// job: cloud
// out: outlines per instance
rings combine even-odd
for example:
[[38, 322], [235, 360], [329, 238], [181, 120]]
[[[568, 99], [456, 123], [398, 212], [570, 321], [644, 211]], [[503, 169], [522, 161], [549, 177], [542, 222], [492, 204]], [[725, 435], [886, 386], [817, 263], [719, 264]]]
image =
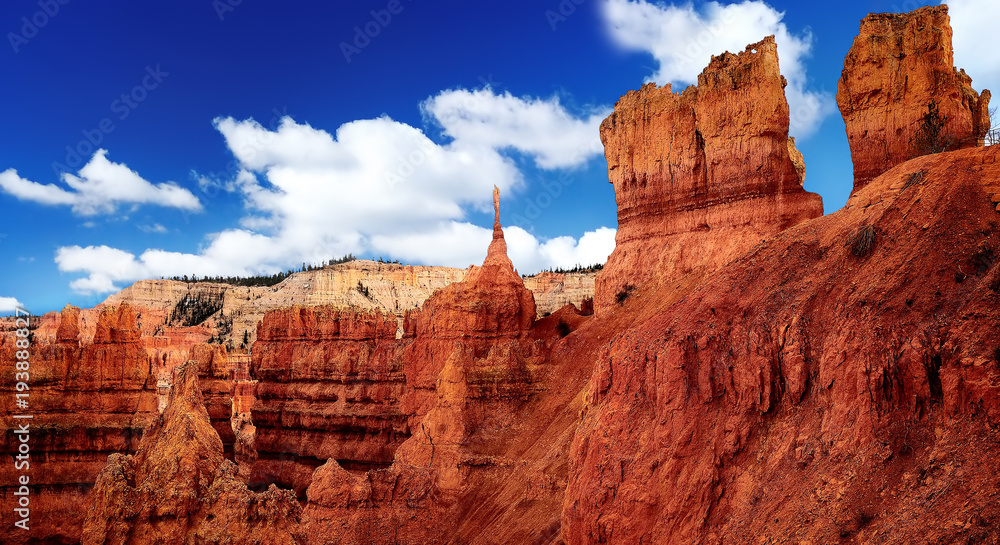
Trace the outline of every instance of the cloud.
[[13, 312], [18, 308], [24, 308], [22, 304], [14, 297], [0, 297], [0, 312], [6, 313]]
[[[994, 0], [948, 0], [949, 12], [953, 29], [953, 42], [955, 66], [964, 69], [973, 79], [973, 86], [978, 90], [989, 89], [994, 92], [1000, 91], [1000, 49], [986, 45], [996, 26], [996, 21], [1000, 19], [1000, 4]], [[1000, 99], [994, 98], [994, 102]]]
[[153, 185], [123, 164], [110, 162], [106, 157], [107, 151], [99, 148], [87, 164], [82, 167], [77, 175], [63, 173], [62, 180], [70, 189], [51, 184], [45, 185], [21, 178], [13, 168], [0, 173], [0, 188], [18, 199], [31, 201], [46, 205], [70, 205], [74, 213], [83, 216], [114, 213], [119, 204], [150, 204], [192, 211], [201, 211], [201, 203], [191, 192], [171, 182]]
[[[577, 167], [601, 152], [594, 148], [601, 111], [580, 118], [569, 113], [554, 99], [515, 98], [508, 94], [498, 95], [487, 89], [479, 91], [446, 91], [423, 102], [424, 113], [443, 127], [450, 141], [439, 145], [421, 130], [386, 117], [348, 122], [332, 133], [286, 117], [272, 130], [251, 119], [218, 118], [213, 123], [239, 164], [232, 180], [200, 179], [200, 186], [236, 192], [243, 197], [246, 213], [236, 226], [208, 236], [204, 247], [197, 254], [148, 249], [137, 254], [105, 246], [68, 246], [57, 250], [56, 262], [61, 271], [87, 275], [72, 282], [71, 288], [82, 293], [104, 293], [118, 289], [125, 282], [154, 277], [271, 274], [304, 263], [316, 263], [349, 253], [379, 255], [415, 263], [464, 267], [483, 261], [492, 231], [468, 222], [470, 210], [492, 211], [492, 187], [497, 186], [505, 196], [526, 186], [522, 173], [503, 150], [516, 149], [546, 168]], [[520, 228], [509, 228], [511, 256], [522, 273], [549, 267], [604, 260], [613, 248], [613, 230], [605, 229], [583, 236], [579, 242], [569, 236], [540, 241]], [[500, 136], [487, 137], [489, 124], [495, 126]], [[543, 135], [527, 137], [535, 129]]]
[[584, 118], [575, 117], [565, 110], [556, 96], [546, 100], [514, 97], [508, 92], [498, 95], [488, 88], [472, 91], [461, 89], [445, 91], [423, 103], [421, 108], [443, 127], [445, 134], [464, 144], [485, 146], [494, 149], [513, 149], [535, 156], [537, 166], [544, 169], [563, 168], [581, 165], [594, 156], [604, 152], [599, 137], [599, 125], [613, 110], [607, 107], [595, 109]]
[[142, 225], [138, 226], [139, 230], [145, 233], [156, 234], [160, 234], [167, 233], [168, 229], [161, 224], [155, 223], [151, 225]]
[[700, 12], [690, 2], [681, 5], [652, 3], [642, 0], [607, 0], [604, 5], [603, 14], [611, 39], [626, 49], [649, 52], [656, 60], [659, 68], [646, 79], [658, 83], [697, 84], [697, 76], [708, 64], [713, 56], [727, 51], [737, 52], [769, 35], [775, 34], [781, 71], [789, 83], [785, 90], [790, 109], [790, 133], [800, 137], [810, 136], [834, 109], [833, 94], [808, 89], [805, 61], [811, 51], [812, 35], [807, 29], [800, 34], [792, 34], [782, 20], [785, 13], [777, 11], [761, 1], [746, 1], [724, 5], [717, 2], [706, 2]]
[[532, 272], [551, 267], [571, 268], [576, 265], [604, 264], [615, 247], [616, 229], [603, 227], [587, 232], [578, 240], [568, 236], [556, 237], [543, 242], [538, 240], [524, 229], [514, 226], [505, 229], [505, 238], [508, 244], [508, 254], [522, 271]]

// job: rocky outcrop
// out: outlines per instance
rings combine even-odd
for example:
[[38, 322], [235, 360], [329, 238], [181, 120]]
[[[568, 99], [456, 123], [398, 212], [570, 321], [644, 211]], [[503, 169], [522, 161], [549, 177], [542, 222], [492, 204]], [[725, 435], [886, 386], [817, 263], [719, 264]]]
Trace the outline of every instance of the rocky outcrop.
[[[495, 192], [494, 236], [482, 267], [472, 267], [463, 280], [436, 292], [413, 317], [413, 337], [404, 351], [406, 388], [402, 405], [410, 437], [397, 448], [391, 466], [362, 473], [352, 472], [332, 459], [315, 471], [307, 491], [306, 530], [315, 542], [349, 544], [426, 543], [473, 538], [490, 528], [500, 536], [513, 536], [514, 542], [531, 542], [548, 529], [554, 519], [549, 511], [560, 500], [559, 469], [553, 469], [553, 457], [568, 444], [571, 418], [555, 426], [530, 426], [522, 416], [539, 410], [552, 417], [568, 414], [586, 368], [587, 358], [579, 358], [579, 365], [568, 364], [557, 373], [544, 364], [546, 354], [558, 337], [552, 324], [534, 329], [535, 306], [531, 292], [526, 289], [509, 259], [499, 219], [498, 197]], [[534, 524], [512, 523], [516, 516], [505, 505], [480, 518], [456, 516], [501, 490], [517, 498], [526, 498], [523, 478], [526, 474], [540, 487], [533, 492], [540, 515], [547, 523], [541, 532]], [[585, 318], [567, 309], [545, 319], [550, 322], [561, 321], [566, 331], [564, 337]], [[545, 396], [541, 393], [561, 379], [573, 386], [558, 389], [559, 395]], [[527, 445], [535, 445], [535, 452], [526, 455]]]
[[[68, 305], [60, 314], [56, 335], [47, 339], [37, 335], [32, 339], [28, 405], [17, 412], [34, 416], [30, 421], [31, 516], [33, 523], [28, 533], [6, 524], [0, 531], [0, 541], [7, 543], [52, 542], [73, 542], [79, 540], [84, 514], [83, 508], [98, 474], [111, 453], [135, 452], [144, 431], [157, 413], [155, 381], [146, 351], [140, 342], [135, 313], [129, 305], [101, 309], [94, 328], [93, 343], [79, 340], [81, 310]], [[9, 463], [0, 467], [0, 491], [4, 505], [15, 505], [15, 484], [20, 473]], [[14, 368], [11, 364], [0, 371], [0, 394], [6, 399], [14, 400]], [[0, 449], [8, 459], [19, 451], [17, 437], [9, 432], [4, 435]], [[3, 335], [0, 350], [3, 362], [14, 362], [13, 336]], [[2, 408], [6, 416], [14, 408], [12, 401]]]
[[789, 114], [773, 36], [734, 54], [715, 56], [699, 77], [697, 84], [676, 95], [669, 85], [661, 88], [650, 83], [621, 97], [600, 130], [618, 208], [618, 227], [615, 249], [596, 281], [595, 308], [599, 314], [608, 311], [630, 295], [631, 290], [656, 278], [668, 279], [696, 269], [711, 271], [750, 249], [763, 239], [804, 220], [822, 215], [821, 197], [802, 190], [803, 168], [792, 160], [802, 161], [788, 137]]
[[595, 285], [595, 271], [562, 273], [544, 272], [523, 278], [524, 286], [534, 295], [538, 317], [547, 316], [570, 304], [582, 309], [588, 306], [592, 308]]
[[251, 410], [258, 459], [254, 465], [254, 486], [273, 482], [293, 488], [304, 498], [313, 470], [330, 458], [353, 470], [364, 471], [389, 465], [398, 446], [410, 435], [406, 418], [400, 408], [405, 389], [404, 352], [412, 337], [412, 325], [407, 336], [401, 319], [380, 312], [343, 310], [331, 307], [294, 307], [267, 313], [259, 327], [250, 370], [254, 380], [256, 401]]
[[[269, 312], [262, 321], [254, 347], [251, 374], [258, 382], [252, 415], [258, 459], [254, 465], [256, 483], [274, 482], [294, 488], [302, 497], [312, 478], [312, 472], [327, 460], [335, 460], [338, 467], [358, 473], [389, 466], [395, 458], [397, 450], [438, 404], [442, 389], [441, 374], [450, 361], [464, 380], [467, 366], [472, 397], [497, 400], [521, 400], [528, 394], [530, 382], [522, 359], [532, 349], [523, 345], [536, 315], [533, 298], [507, 256], [497, 204], [494, 236], [482, 267], [470, 267], [462, 281], [445, 286], [425, 302], [421, 310], [398, 318], [392, 314], [335, 309], [331, 307], [297, 307]], [[448, 425], [453, 426], [461, 420], [449, 420]]]
[[[949, 149], [979, 146], [990, 127], [989, 110], [990, 93], [985, 89], [981, 95], [971, 87], [972, 80], [964, 71], [954, 68], [951, 28], [947, 5], [925, 7], [905, 14], [884, 13], [867, 15], [861, 22], [860, 30], [847, 56], [838, 86], [837, 101], [845, 122], [854, 168], [854, 191], [860, 189], [876, 177], [910, 158]], [[920, 126], [933, 101], [943, 123], [939, 131], [930, 141], [919, 135]]]
[[222, 442], [210, 422], [197, 381], [198, 368], [188, 364], [178, 367], [167, 410], [153, 424], [135, 455], [112, 454], [97, 481], [84, 525], [81, 544], [182, 544], [189, 543], [286, 544], [305, 543], [298, 531], [298, 521], [301, 510], [292, 493], [271, 486], [266, 492], [254, 493], [236, 478], [236, 465], [223, 458]]
[[499, 196], [495, 189], [494, 196], [495, 216], [492, 240], [482, 267], [471, 267], [464, 280], [440, 290], [424, 304], [420, 312], [414, 318], [416, 340], [407, 349], [407, 396], [403, 410], [412, 417], [410, 423], [415, 426], [437, 401], [437, 378], [455, 352], [467, 352], [459, 359], [482, 359], [502, 344], [513, 350], [527, 334], [537, 314], [533, 294], [527, 290], [506, 253], [506, 246], [499, 220]]
[[660, 309], [608, 343], [591, 379], [587, 405], [573, 445], [561, 530], [565, 543], [713, 543], [756, 542], [760, 536], [779, 536], [782, 542], [976, 543], [997, 541], [996, 471], [1000, 470], [1000, 446], [993, 431], [1000, 423], [1000, 304], [1000, 226], [990, 192], [1000, 179], [1000, 149], [993, 146], [928, 156], [899, 165], [856, 192], [843, 210], [783, 232], [707, 278], [678, 300], [671, 293], [645, 294], [644, 306]]
[[[187, 282], [168, 280], [142, 280], [108, 297], [100, 306], [114, 306], [124, 302], [136, 309], [142, 334], [153, 357], [170, 360], [167, 367], [172, 368], [182, 363], [191, 347], [212, 339], [237, 349], [250, 347], [256, 339], [257, 325], [268, 311], [293, 306], [331, 306], [344, 309], [372, 310], [399, 315], [419, 308], [434, 291], [463, 279], [468, 270], [444, 267], [404, 265], [363, 260], [355, 260], [310, 271], [296, 272], [274, 287], [250, 287], [208, 282]], [[553, 312], [569, 302], [580, 307], [585, 299], [593, 298], [593, 272], [576, 273], [545, 273], [525, 278], [525, 284], [535, 293], [539, 314]], [[93, 334], [94, 321], [89, 319], [92, 310], [84, 310], [81, 323], [82, 340], [88, 343]], [[212, 311], [206, 318], [191, 311], [195, 308]]]

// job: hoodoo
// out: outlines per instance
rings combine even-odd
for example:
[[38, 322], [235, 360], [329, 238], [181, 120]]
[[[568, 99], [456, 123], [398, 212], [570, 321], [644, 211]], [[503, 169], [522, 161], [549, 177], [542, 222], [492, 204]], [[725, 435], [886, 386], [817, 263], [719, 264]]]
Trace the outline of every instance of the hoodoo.
[[802, 221], [822, 215], [822, 198], [802, 189], [801, 158], [788, 136], [789, 112], [784, 92], [785, 79], [780, 75], [776, 45], [772, 35], [738, 53], [715, 56], [694, 85], [677, 94], [667, 85], [661, 88], [651, 83], [618, 99], [613, 113], [601, 124], [600, 132], [618, 208], [618, 229], [615, 249], [596, 281], [595, 308], [599, 314], [610, 309], [633, 289], [655, 278], [669, 278], [695, 269], [712, 270], [752, 248], [763, 239]]
[[[618, 208], [617, 247], [596, 282], [596, 301], [557, 307], [589, 288], [554, 274], [536, 278], [531, 292], [508, 256], [495, 188], [493, 236], [482, 264], [462, 270], [354, 261], [292, 275], [274, 287], [154, 281], [138, 283], [96, 309], [67, 308], [38, 319], [31, 343], [31, 501], [32, 531], [0, 529], [2, 543], [218, 543], [280, 545], [413, 545], [431, 543], [631, 544], [636, 543], [1000, 543], [1000, 439], [1000, 146], [979, 147], [990, 93], [976, 94], [953, 64], [946, 6], [867, 17], [847, 59], [838, 96], [855, 161], [854, 191], [844, 208], [823, 217], [820, 197], [803, 190], [804, 159], [788, 136], [789, 116], [774, 37], [713, 58], [694, 85], [679, 93], [651, 84], [623, 95], [600, 129]], [[18, 340], [9, 324], [0, 333], [0, 360], [13, 362]], [[8, 464], [0, 496], [11, 505], [18, 490]], [[5, 367], [0, 393], [14, 400], [14, 368]], [[9, 455], [21, 448], [11, 429], [0, 446]], [[248, 354], [222, 348], [233, 338], [245, 340]]]
[[861, 21], [860, 30], [846, 58], [838, 87], [837, 102], [844, 119], [854, 167], [854, 192], [894, 166], [917, 156], [952, 149], [980, 146], [990, 126], [989, 113], [990, 91], [984, 90], [981, 95], [971, 87], [972, 77], [954, 67], [951, 26], [947, 5], [923, 7], [909, 13], [890, 13], [870, 14]]
[[236, 477], [236, 465], [224, 459], [222, 442], [211, 424], [198, 383], [196, 365], [189, 363], [178, 367], [167, 410], [151, 426], [136, 455], [113, 454], [98, 477], [83, 528], [82, 545], [96, 545], [214, 543], [289, 545], [303, 542], [297, 524], [301, 509], [290, 492], [271, 488], [261, 493], [253, 493]]

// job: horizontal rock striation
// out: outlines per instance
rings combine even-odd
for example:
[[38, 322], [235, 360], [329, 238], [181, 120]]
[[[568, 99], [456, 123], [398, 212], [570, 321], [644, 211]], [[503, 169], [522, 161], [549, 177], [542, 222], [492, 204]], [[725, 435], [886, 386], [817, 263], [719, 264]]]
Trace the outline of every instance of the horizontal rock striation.
[[260, 325], [249, 372], [258, 382], [254, 385], [256, 401], [251, 410], [252, 423], [256, 430], [255, 446], [258, 458], [254, 467], [255, 485], [272, 482], [295, 489], [303, 498], [313, 470], [329, 458], [348, 468], [361, 471], [390, 464], [396, 449], [409, 435], [406, 417], [400, 409], [405, 388], [404, 351], [412, 339], [412, 326], [407, 336], [403, 324], [408, 318], [400, 319], [380, 312], [352, 311], [328, 307], [296, 307], [268, 312]]
[[[32, 338], [28, 406], [16, 412], [31, 415], [29, 474], [31, 481], [31, 529], [26, 532], [6, 524], [0, 531], [0, 541], [13, 544], [34, 542], [67, 543], [78, 541], [84, 517], [83, 506], [100, 471], [111, 453], [136, 452], [143, 433], [157, 413], [156, 383], [146, 351], [140, 342], [135, 313], [129, 305], [102, 308], [94, 329], [93, 342], [80, 343], [79, 308], [68, 306], [61, 311], [55, 338]], [[13, 462], [0, 465], [0, 495], [4, 506], [14, 505], [17, 480], [22, 471], [15, 470]], [[10, 422], [15, 391], [14, 368], [12, 364], [0, 370], [0, 395], [11, 401], [2, 407], [3, 417]], [[11, 426], [4, 435], [0, 449], [9, 461], [18, 451], [19, 442]], [[5, 334], [0, 342], [0, 355], [4, 362], [14, 362], [14, 336]]]
[[1000, 295], [1000, 226], [989, 191], [1000, 179], [1000, 148], [990, 147], [926, 156], [897, 166], [857, 192], [843, 210], [783, 232], [706, 279], [677, 302], [649, 297], [647, 304], [661, 309], [608, 343], [591, 379], [588, 403], [572, 447], [570, 476], [561, 523], [565, 543], [747, 543], [766, 535], [790, 542], [962, 543], [996, 541], [995, 475], [1000, 468], [1000, 446], [993, 431], [1000, 423]]
[[[854, 168], [854, 187], [856, 191], [887, 170], [913, 157], [950, 149], [980, 146], [990, 126], [989, 111], [990, 91], [984, 90], [981, 96], [971, 86], [972, 78], [954, 67], [951, 26], [947, 5], [925, 7], [905, 14], [886, 13], [870, 14], [861, 21], [860, 30], [846, 58], [838, 86], [837, 101], [845, 122]], [[921, 136], [921, 124], [932, 102], [936, 105], [942, 125], [931, 140]]]
[[261, 493], [253, 493], [237, 478], [235, 465], [223, 457], [222, 442], [211, 424], [198, 384], [196, 364], [185, 364], [178, 368], [166, 411], [155, 420], [135, 455], [113, 454], [97, 480], [84, 524], [81, 544], [96, 545], [213, 543], [291, 545], [305, 542], [297, 527], [301, 509], [291, 493], [272, 487]]
[[660, 88], [651, 83], [622, 97], [600, 129], [609, 171], [609, 181], [614, 185], [619, 221], [615, 249], [596, 281], [595, 308], [599, 314], [610, 310], [634, 289], [656, 277], [669, 278], [696, 269], [712, 270], [752, 248], [763, 239], [800, 222], [822, 215], [821, 197], [802, 190], [802, 169], [792, 159], [802, 161], [788, 138], [789, 113], [774, 38], [769, 37], [739, 53], [716, 56], [698, 78], [698, 84], [676, 95], [669, 85]]

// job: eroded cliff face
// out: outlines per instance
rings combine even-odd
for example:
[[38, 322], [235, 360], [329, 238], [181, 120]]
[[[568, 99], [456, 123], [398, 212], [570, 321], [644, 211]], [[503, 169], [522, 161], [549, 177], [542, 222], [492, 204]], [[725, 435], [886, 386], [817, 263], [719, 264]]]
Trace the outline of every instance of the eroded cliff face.
[[[847, 56], [838, 86], [837, 102], [844, 118], [854, 167], [854, 191], [858, 190], [876, 177], [910, 158], [942, 150], [981, 146], [983, 138], [990, 127], [989, 112], [990, 91], [986, 90], [980, 95], [971, 87], [972, 79], [965, 72], [954, 67], [951, 27], [947, 4], [922, 8], [906, 14], [870, 14], [861, 21], [860, 30]], [[935, 141], [929, 142], [919, 137], [918, 130], [933, 100], [944, 123]]]
[[[182, 363], [192, 346], [211, 341], [231, 345], [235, 349], [247, 349], [256, 339], [257, 325], [268, 311], [293, 306], [331, 306], [336, 308], [369, 310], [399, 315], [419, 308], [433, 292], [463, 279], [468, 270], [447, 267], [417, 266], [361, 260], [356, 260], [311, 271], [297, 272], [273, 287], [250, 287], [208, 282], [187, 282], [168, 280], [141, 280], [110, 296], [96, 309], [83, 309], [80, 320], [81, 340], [90, 343], [100, 307], [128, 303], [136, 311], [141, 332], [152, 355], [172, 368]], [[539, 301], [539, 313], [550, 313], [570, 302], [580, 307], [586, 299], [593, 298], [593, 272], [577, 273], [546, 273], [526, 278], [525, 282]]]
[[593, 299], [595, 288], [596, 272], [578, 272], [564, 273], [542, 272], [536, 275], [523, 278], [524, 285], [534, 296], [538, 317], [544, 317], [550, 315], [570, 303], [583, 311], [593, 311]]
[[295, 489], [303, 499], [314, 469], [331, 458], [351, 470], [364, 471], [389, 465], [398, 446], [410, 436], [406, 418], [400, 407], [405, 390], [404, 353], [413, 336], [412, 325], [404, 335], [403, 322], [409, 320], [380, 312], [343, 310], [331, 307], [296, 307], [268, 312], [260, 325], [252, 357], [251, 376], [259, 382], [254, 386], [256, 402], [251, 411], [253, 425], [256, 429], [255, 448], [259, 457], [254, 466], [254, 487], [273, 482]]
[[727, 53], [713, 58], [695, 85], [676, 95], [669, 85], [660, 88], [651, 83], [620, 98], [613, 113], [600, 125], [611, 182], [614, 186], [619, 220], [615, 249], [596, 281], [595, 307], [598, 314], [608, 312], [634, 289], [655, 278], [666, 279], [697, 269], [713, 270], [750, 249], [763, 239], [804, 220], [822, 215], [821, 197], [803, 190], [801, 157], [788, 137], [789, 114], [773, 36], [734, 54]]
[[[602, 129], [622, 221], [619, 246], [598, 283], [599, 315], [568, 306], [536, 320], [540, 306], [507, 258], [498, 209], [487, 259], [410, 311], [298, 305], [269, 311], [258, 328], [252, 361], [194, 343], [172, 391], [167, 411], [146, 434], [136, 456], [113, 455], [92, 495], [84, 542], [138, 543], [176, 540], [359, 545], [446, 543], [756, 543], [762, 536], [799, 543], [999, 542], [996, 476], [1000, 468], [1000, 242], [1000, 148], [976, 148], [923, 157], [896, 166], [856, 192], [843, 210], [819, 219], [820, 202], [800, 188], [804, 167], [791, 139], [773, 41], [766, 40], [737, 55], [717, 56], [695, 86], [678, 95], [651, 85], [623, 97]], [[125, 314], [111, 314], [92, 330], [104, 349], [136, 354], [150, 347]], [[67, 309], [61, 319], [44, 319], [45, 337], [70, 353], [87, 352], [85, 313]], [[88, 380], [119, 382], [117, 355], [88, 368]], [[224, 460], [227, 412], [238, 466]], [[80, 536], [81, 522], [72, 518], [66, 528], [37, 538]], [[87, 400], [105, 409], [115, 398], [108, 390]], [[113, 420], [101, 446], [117, 441]]]
[[[157, 413], [156, 383], [146, 351], [140, 342], [135, 313], [129, 305], [101, 309], [94, 329], [93, 342], [80, 342], [80, 309], [69, 306], [61, 311], [56, 336], [47, 338], [36, 334], [32, 340], [28, 406], [18, 412], [34, 415], [30, 423], [31, 519], [36, 523], [26, 532], [7, 524], [0, 531], [0, 540], [6, 543], [53, 542], [74, 542], [79, 540], [84, 513], [82, 507], [89, 496], [96, 477], [112, 452], [135, 452], [144, 431]], [[5, 463], [0, 469], [0, 491], [4, 505], [15, 505], [14, 486], [21, 471], [15, 471], [13, 463]], [[4, 415], [13, 410], [15, 371], [12, 364], [0, 369], [0, 394], [12, 401], [3, 407]], [[18, 452], [18, 441], [11, 426], [3, 436], [2, 451], [8, 458]], [[0, 355], [4, 362], [14, 362], [13, 336], [4, 335], [0, 340]]]
[[154, 421], [135, 455], [112, 454], [97, 480], [84, 524], [81, 543], [85, 545], [218, 543], [291, 545], [304, 542], [298, 528], [301, 509], [291, 492], [272, 487], [261, 493], [253, 493], [236, 477], [236, 464], [224, 459], [222, 442], [212, 425], [198, 385], [198, 367], [192, 363], [178, 367], [166, 411]]
[[[404, 352], [406, 387], [401, 408], [407, 419], [409, 438], [399, 445], [388, 468], [354, 473], [332, 459], [315, 471], [307, 491], [308, 503], [304, 513], [306, 532], [315, 543], [362, 544], [429, 543], [494, 535], [499, 541], [548, 543], [558, 535], [558, 521], [551, 510], [560, 502], [565, 465], [555, 461], [568, 445], [573, 402], [588, 368], [585, 358], [554, 369], [545, 359], [560, 337], [555, 324], [563, 323], [565, 336], [587, 319], [568, 307], [547, 318], [543, 325], [535, 324], [535, 301], [508, 259], [495, 194], [496, 216], [493, 238], [483, 265], [471, 269], [463, 281], [436, 292], [413, 317], [413, 337]], [[534, 425], [523, 416], [540, 412], [563, 419], [557, 424]], [[524, 499], [538, 504], [515, 510], [513, 506]], [[490, 515], [470, 513], [477, 508], [489, 509]], [[531, 523], [517, 520], [528, 512]]]
[[[303, 498], [318, 465], [328, 463], [322, 475], [347, 471], [356, 476], [400, 462], [405, 467], [424, 467], [418, 472], [429, 486], [455, 494], [463, 488], [454, 475], [444, 478], [428, 467], [442, 465], [447, 451], [452, 463], [441, 466], [453, 470], [458, 467], [460, 446], [474, 427], [492, 428], [483, 422], [502, 413], [496, 406], [516, 407], [531, 394], [533, 378], [527, 363], [537, 351], [528, 336], [536, 314], [534, 299], [508, 258], [497, 209], [493, 239], [482, 267], [471, 267], [463, 279], [436, 292], [419, 310], [400, 317], [380, 312], [349, 311], [326, 307], [297, 307], [269, 312], [261, 322], [250, 374], [258, 380], [251, 422], [256, 427], [254, 477], [259, 483], [273, 482], [292, 488]], [[370, 473], [394, 481], [405, 470], [397, 468], [389, 473]], [[407, 442], [414, 443], [401, 454], [397, 451]]]
[[573, 443], [562, 529], [566, 543], [724, 543], [756, 541], [760, 536], [781, 536], [781, 541], [827, 543], [847, 538], [859, 543], [984, 542], [998, 539], [995, 476], [1000, 467], [1000, 445], [994, 431], [1000, 422], [1000, 216], [992, 199], [1000, 178], [1000, 148], [991, 147], [927, 156], [897, 166], [857, 192], [843, 210], [783, 232], [707, 278], [674, 303], [667, 293], [642, 295], [647, 299], [625, 304], [659, 307], [655, 315], [613, 339], [597, 362], [581, 424]]

